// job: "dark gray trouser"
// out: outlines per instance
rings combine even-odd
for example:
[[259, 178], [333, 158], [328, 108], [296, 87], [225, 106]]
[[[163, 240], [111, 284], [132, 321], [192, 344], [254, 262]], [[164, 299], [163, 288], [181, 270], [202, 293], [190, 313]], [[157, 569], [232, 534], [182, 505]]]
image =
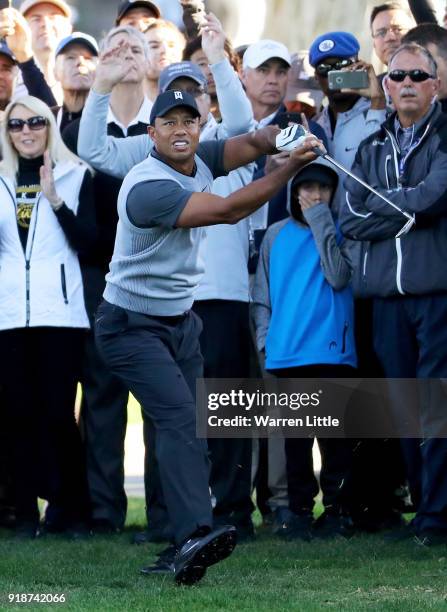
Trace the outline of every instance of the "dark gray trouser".
[[177, 318], [146, 316], [103, 302], [98, 309], [95, 326], [97, 345], [111, 371], [119, 377], [140, 403], [144, 412], [152, 421], [156, 430], [156, 451], [164, 497], [174, 532], [176, 542], [180, 543], [200, 526], [212, 526], [212, 513], [209, 489], [209, 464], [206, 441], [196, 438], [195, 398], [192, 392], [197, 378], [202, 376], [203, 360], [200, 352], [199, 339], [202, 327], [199, 318], [192, 312]]

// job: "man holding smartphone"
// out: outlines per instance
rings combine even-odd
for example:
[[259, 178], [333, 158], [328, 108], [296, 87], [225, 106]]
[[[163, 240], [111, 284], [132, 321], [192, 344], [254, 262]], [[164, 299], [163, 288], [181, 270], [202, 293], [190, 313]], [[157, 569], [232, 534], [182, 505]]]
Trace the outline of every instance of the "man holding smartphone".
[[[312, 44], [309, 51], [309, 62], [315, 69], [315, 76], [329, 103], [316, 120], [323, 127], [329, 142], [329, 151], [331, 155], [348, 168], [352, 166], [358, 146], [362, 140], [378, 129], [386, 115], [386, 103], [384, 93], [377, 79], [372, 65], [358, 59], [360, 44], [351, 33], [339, 31], [326, 33], [318, 37]], [[343, 79], [339, 89], [330, 88], [329, 80], [332, 71], [353, 72]], [[362, 86], [365, 73], [367, 73], [368, 81], [367, 87], [352, 89], [352, 85]]]

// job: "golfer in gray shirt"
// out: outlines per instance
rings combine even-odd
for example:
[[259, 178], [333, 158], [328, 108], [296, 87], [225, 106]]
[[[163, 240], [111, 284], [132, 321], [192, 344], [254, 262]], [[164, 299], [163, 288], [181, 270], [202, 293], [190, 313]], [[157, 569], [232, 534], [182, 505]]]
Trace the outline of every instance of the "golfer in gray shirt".
[[191, 310], [195, 290], [203, 271], [198, 252], [204, 226], [225, 223], [235, 223], [253, 212], [276, 193], [301, 167], [316, 158], [313, 148], [323, 146], [312, 134], [291, 153], [289, 161], [265, 177], [225, 197], [210, 194], [213, 179], [253, 161], [261, 155], [276, 153], [275, 140], [279, 130], [273, 126], [223, 141], [200, 142], [199, 112], [194, 98], [186, 92], [170, 90], [158, 96], [152, 109], [148, 131], [155, 147], [148, 158], [133, 168], [123, 182], [118, 201], [119, 220], [114, 251], [102, 304], [98, 310], [96, 322], [97, 344], [107, 364], [134, 395], [156, 428], [156, 451], [164, 495], [176, 542], [159, 559], [152, 574], [172, 570], [178, 583], [193, 584], [202, 578], [209, 566], [227, 557], [236, 545], [236, 530], [232, 525], [213, 530], [209, 485], [209, 465], [205, 440], [196, 438], [195, 397], [195, 381], [202, 376], [202, 359], [199, 346], [201, 321]]

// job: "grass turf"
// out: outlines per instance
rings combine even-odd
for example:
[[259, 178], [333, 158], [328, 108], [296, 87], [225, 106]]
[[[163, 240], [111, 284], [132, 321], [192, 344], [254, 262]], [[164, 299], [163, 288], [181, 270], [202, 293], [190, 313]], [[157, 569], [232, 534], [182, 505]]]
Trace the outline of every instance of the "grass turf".
[[[138, 568], [150, 561], [163, 545], [137, 546], [130, 543], [131, 535], [144, 521], [143, 501], [131, 498], [129, 505], [128, 528], [122, 535], [95, 537], [83, 542], [69, 542], [54, 536], [30, 542], [16, 541], [8, 531], [0, 531], [0, 610], [55, 610], [145, 610], [157, 612], [206, 612], [226, 610], [249, 611], [269, 611], [366, 610], [406, 611], [447, 609], [447, 547], [419, 548], [412, 543], [386, 544], [380, 536], [357, 536], [348, 541], [340, 540], [326, 542], [286, 543], [274, 538], [261, 528], [256, 542], [240, 545], [230, 559], [210, 569], [201, 583], [194, 587], [176, 587], [170, 577], [147, 578], [139, 575]], [[8, 604], [8, 593], [63, 593], [67, 598], [65, 604]]]

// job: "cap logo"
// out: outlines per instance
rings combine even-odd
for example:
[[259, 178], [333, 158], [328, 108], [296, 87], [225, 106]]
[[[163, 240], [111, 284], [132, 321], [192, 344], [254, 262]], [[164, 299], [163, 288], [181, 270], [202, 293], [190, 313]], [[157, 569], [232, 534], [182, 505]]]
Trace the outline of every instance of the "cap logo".
[[179, 99], [183, 100], [183, 96], [182, 92], [178, 91], [175, 91], [174, 93], [175, 99]]
[[334, 41], [330, 39], [326, 39], [320, 43], [318, 48], [320, 52], [327, 52], [331, 50], [335, 47], [335, 45]]

